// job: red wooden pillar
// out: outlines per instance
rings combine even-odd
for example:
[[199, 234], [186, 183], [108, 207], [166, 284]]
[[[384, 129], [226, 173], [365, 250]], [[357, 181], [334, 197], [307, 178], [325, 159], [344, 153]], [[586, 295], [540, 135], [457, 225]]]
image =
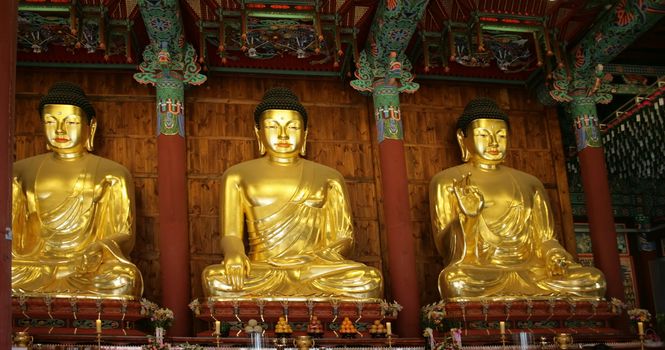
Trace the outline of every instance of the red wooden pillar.
[[596, 103], [593, 97], [587, 97], [575, 96], [570, 106], [572, 118], [575, 125], [578, 153], [591, 239], [595, 265], [604, 273], [607, 283], [607, 298], [613, 297], [623, 301], [625, 297], [616, 238], [616, 234], [608, 178], [608, 174], [597, 116]]
[[189, 336], [191, 325], [191, 312], [188, 307], [191, 297], [190, 255], [189, 248], [187, 179], [186, 142], [184, 124], [184, 82], [165, 74], [156, 84], [157, 97], [158, 137], [158, 193], [159, 227], [160, 271], [162, 294], [162, 304], [173, 311], [176, 319], [168, 334], [174, 336]]
[[9, 229], [11, 225], [11, 179], [13, 159], [14, 141], [13, 131], [14, 127], [15, 72], [16, 53], [17, 17], [17, 1], [1, 1], [0, 6], [0, 45], [3, 49], [0, 55], [0, 129], [3, 133], [0, 137], [2, 144], [0, 148], [0, 272], [0, 321], [0, 349], [11, 349], [12, 322], [11, 307], [11, 247], [12, 243]]
[[188, 307], [191, 298], [190, 253], [189, 249], [187, 175], [187, 161], [186, 157], [184, 84], [199, 85], [206, 81], [206, 77], [197, 73], [201, 70], [197, 62], [194, 47], [183, 41], [185, 36], [180, 9], [180, 2], [176, 0], [163, 0], [161, 1], [139, 1], [138, 3], [151, 44], [147, 46], [143, 56], [145, 60], [140, 66], [141, 73], [137, 73], [133, 76], [139, 83], [156, 85], [157, 101], [156, 100], [158, 159], [158, 190], [160, 271], [162, 294], [162, 305], [174, 311], [175, 321], [168, 334], [172, 336], [186, 336], [190, 333], [192, 315]]
[[189, 336], [191, 313], [187, 305], [191, 301], [190, 284], [190, 271], [187, 196], [186, 161], [186, 153], [185, 138], [177, 135], [158, 135], [158, 187], [160, 270], [162, 293], [162, 304], [172, 310], [176, 316], [176, 320], [167, 334], [175, 336]]
[[197, 73], [201, 70], [197, 62], [194, 48], [183, 40], [185, 36], [180, 9], [180, 2], [176, 0], [163, 0], [161, 1], [139, 1], [138, 3], [151, 44], [147, 46], [143, 56], [145, 60], [139, 67], [142, 72], [134, 74], [134, 79], [143, 84], [151, 84], [156, 86], [156, 100], [158, 159], [158, 188], [160, 271], [162, 296], [162, 305], [174, 311], [175, 321], [168, 334], [172, 336], [186, 336], [190, 334], [192, 314], [188, 307], [191, 297], [190, 253], [189, 248], [187, 178], [187, 160], [186, 156], [184, 84], [199, 85], [206, 81], [206, 77]]
[[386, 84], [375, 86], [373, 92], [374, 108], [379, 144], [379, 148], [382, 182], [383, 204], [389, 254], [389, 273], [393, 298], [404, 307], [400, 314], [396, 329], [399, 336], [413, 338], [421, 336], [419, 321], [420, 309], [420, 296], [416, 272], [415, 247], [412, 231], [410, 215], [408, 184], [399, 100], [399, 91], [395, 85]]

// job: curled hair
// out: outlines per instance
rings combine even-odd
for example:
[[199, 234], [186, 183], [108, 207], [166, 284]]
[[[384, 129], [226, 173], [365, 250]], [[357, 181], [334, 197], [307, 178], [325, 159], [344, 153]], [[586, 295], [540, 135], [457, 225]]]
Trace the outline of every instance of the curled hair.
[[302, 117], [304, 127], [307, 128], [307, 113], [304, 107], [300, 103], [298, 98], [290, 89], [282, 87], [277, 87], [269, 90], [265, 93], [261, 102], [257, 105], [254, 114], [255, 123], [258, 127], [261, 114], [266, 111], [275, 109], [290, 110], [298, 112]]
[[506, 113], [498, 107], [494, 100], [484, 97], [480, 97], [472, 100], [467, 104], [462, 114], [457, 121], [457, 129], [462, 130], [465, 136], [468, 125], [475, 120], [480, 119], [497, 119], [505, 121], [509, 127], [509, 119]]
[[84, 111], [89, 123], [95, 115], [94, 108], [88, 99], [81, 87], [71, 82], [57, 82], [52, 85], [47, 94], [40, 99], [39, 108], [38, 108], [40, 116], [41, 116], [45, 105], [50, 104], [72, 105], [80, 108]]

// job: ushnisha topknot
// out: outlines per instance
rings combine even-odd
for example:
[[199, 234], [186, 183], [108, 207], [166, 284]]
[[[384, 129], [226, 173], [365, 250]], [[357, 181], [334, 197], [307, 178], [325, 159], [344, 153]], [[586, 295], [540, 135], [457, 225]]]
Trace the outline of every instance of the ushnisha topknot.
[[293, 91], [287, 88], [283, 87], [276, 87], [270, 89], [265, 92], [263, 97], [262, 99], [264, 100], [272, 98], [286, 98], [291, 99], [298, 100], [298, 98]]
[[39, 104], [39, 113], [41, 117], [45, 105], [50, 104], [74, 105], [80, 108], [84, 111], [89, 123], [95, 115], [94, 108], [88, 99], [81, 87], [71, 82], [57, 82], [52, 85], [47, 94], [42, 97]]
[[260, 115], [267, 110], [277, 109], [290, 110], [297, 111], [302, 116], [304, 127], [307, 128], [307, 113], [304, 107], [300, 103], [298, 98], [290, 89], [282, 87], [277, 87], [266, 91], [261, 101], [257, 106], [254, 113], [255, 124], [259, 126]]
[[468, 104], [467, 104], [462, 114], [457, 121], [457, 129], [461, 130], [466, 135], [467, 128], [470, 123], [477, 119], [495, 119], [504, 120], [509, 127], [509, 119], [507, 114], [499, 108], [495, 101], [489, 98], [483, 97], [472, 99]]

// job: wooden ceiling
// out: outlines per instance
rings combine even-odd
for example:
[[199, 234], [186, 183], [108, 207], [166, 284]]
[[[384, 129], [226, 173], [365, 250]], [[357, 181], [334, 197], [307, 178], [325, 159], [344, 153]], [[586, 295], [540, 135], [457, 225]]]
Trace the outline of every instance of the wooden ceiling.
[[[370, 29], [380, 2], [372, 0], [178, 0], [186, 41], [195, 48], [203, 71], [242, 71], [275, 73], [350, 76], [358, 60], [358, 53], [366, 48]], [[547, 67], [546, 57], [548, 53], [563, 55], [581, 39], [596, 19], [611, 7], [612, 1], [548, 0], [513, 1], [509, 0], [430, 0], [406, 51], [415, 72], [420, 76], [433, 78], [525, 82]], [[105, 67], [128, 67], [140, 63], [143, 50], [149, 43], [149, 36], [136, 0], [19, 0], [18, 62], [24, 65], [63, 65]], [[658, 41], [654, 40], [644, 50], [652, 50]]]

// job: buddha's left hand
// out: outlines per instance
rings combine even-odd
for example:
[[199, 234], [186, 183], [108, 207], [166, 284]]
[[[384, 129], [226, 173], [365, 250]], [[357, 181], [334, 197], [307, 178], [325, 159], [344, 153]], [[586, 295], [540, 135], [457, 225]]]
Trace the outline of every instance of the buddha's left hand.
[[315, 253], [318, 257], [328, 261], [340, 261], [345, 259], [343, 257], [337, 249], [331, 248], [329, 247], [321, 250], [315, 251]]
[[572, 258], [564, 249], [560, 248], [556, 248], [547, 253], [546, 261], [546, 265], [549, 275], [553, 277], [562, 276], [566, 276], [568, 273], [568, 269], [570, 265], [574, 264]]
[[348, 250], [351, 246], [354, 240], [350, 238], [344, 238], [331, 243], [324, 248], [315, 250], [314, 253], [319, 257], [329, 261], [339, 261], [344, 260], [343, 256], [343, 252]]

